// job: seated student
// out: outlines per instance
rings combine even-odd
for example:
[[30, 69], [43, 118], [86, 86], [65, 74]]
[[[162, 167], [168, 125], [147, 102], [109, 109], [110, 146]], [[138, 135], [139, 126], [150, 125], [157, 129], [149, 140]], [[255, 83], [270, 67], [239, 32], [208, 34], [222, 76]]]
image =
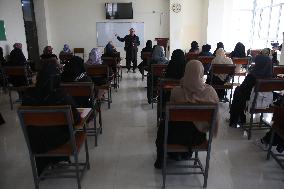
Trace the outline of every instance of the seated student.
[[64, 44], [63, 50], [59, 53], [59, 57], [60, 61], [61, 64], [65, 64], [69, 62], [73, 55], [71, 50], [70, 49], [68, 44]]
[[111, 57], [115, 57], [118, 56], [118, 53], [115, 47], [114, 46], [112, 41], [109, 41], [105, 48], [104, 47], [104, 52], [103, 56]]
[[16, 43], [13, 45], [14, 49], [10, 52], [9, 59], [9, 66], [23, 66], [27, 64], [26, 58], [25, 57], [22, 51], [22, 44], [20, 43]]
[[[16, 43], [13, 45], [14, 49], [10, 52], [9, 58], [9, 62], [8, 60], [7, 66], [25, 66], [27, 67], [29, 74], [30, 72], [30, 68], [22, 51], [22, 44], [20, 43]], [[12, 76], [14, 77], [9, 77], [9, 82], [15, 87], [31, 84], [33, 82], [30, 80], [27, 81], [27, 78], [24, 76]]]
[[102, 57], [100, 50], [98, 48], [94, 48], [90, 51], [89, 56], [89, 58], [86, 62], [87, 65], [89, 65], [102, 64], [102, 62], [101, 55]]
[[[165, 53], [163, 47], [158, 45], [154, 48], [152, 55], [151, 62], [150, 64], [167, 64], [169, 62], [167, 58], [165, 57]], [[152, 81], [152, 77], [150, 72], [148, 72], [147, 77], [147, 95], [148, 103], [151, 104], [151, 95], [152, 87], [151, 85]], [[154, 78], [154, 81], [158, 80], [156, 79], [158, 78]]]
[[225, 52], [224, 48], [224, 44], [222, 42], [218, 42], [217, 45], [216, 49], [213, 54], [213, 56], [216, 56], [216, 51], [220, 48], [222, 48]]
[[[151, 40], [147, 40], [146, 45], [146, 47], [142, 49], [141, 54], [141, 59], [142, 57], [142, 53], [144, 52], [148, 52], [152, 53], [153, 51], [152, 45], [152, 41]], [[142, 59], [142, 61], [138, 66], [138, 68], [141, 74], [143, 74], [142, 71], [147, 65], [147, 61], [146, 59]]]
[[53, 48], [50, 46], [46, 46], [43, 51], [43, 54], [41, 55], [40, 56], [41, 59], [48, 59], [53, 58], [58, 59], [56, 55], [54, 54], [53, 53]]
[[[199, 54], [199, 56], [212, 56], [214, 55], [210, 52], [211, 48], [211, 45], [207, 44], [202, 46], [202, 50]], [[205, 66], [204, 64], [204, 69], [205, 73], [209, 73], [208, 72], [211, 66], [211, 64], [206, 64]]]
[[[181, 86], [176, 87], [172, 90], [171, 95], [170, 101], [174, 103], [180, 103], [185, 102], [197, 104], [202, 103], [218, 103], [219, 100], [215, 90], [211, 86], [206, 84], [203, 82], [204, 70], [203, 66], [201, 62], [197, 60], [191, 60], [186, 64], [184, 76], [181, 80]], [[169, 122], [168, 140], [168, 144], [176, 144], [187, 145], [189, 149], [193, 146], [203, 143], [206, 139], [206, 133], [208, 130], [208, 123], [178, 122]], [[155, 164], [154, 163], [155, 168], [161, 168], [163, 157], [164, 133], [164, 123], [161, 123], [158, 129], [156, 142], [157, 152], [157, 158]], [[215, 136], [217, 134], [218, 124], [217, 124], [214, 131]]]
[[[85, 66], [95, 65], [99, 65], [103, 63], [101, 57], [102, 56], [99, 49], [97, 48], [93, 48], [89, 54], [89, 58], [86, 63], [85, 61]], [[106, 83], [107, 82], [107, 78], [103, 77], [93, 77], [91, 78], [95, 85], [102, 85]], [[113, 70], [108, 71], [111, 73], [112, 71]]]
[[64, 69], [61, 75], [61, 80], [64, 82], [77, 82], [75, 81], [85, 82], [90, 81], [90, 78], [87, 76], [86, 71], [84, 65], [84, 61], [81, 57], [77, 56], [72, 56], [72, 57], [69, 64], [66, 64], [64, 67]]
[[184, 73], [185, 65], [186, 65], [186, 61], [184, 53], [181, 49], [177, 49], [173, 51], [172, 55], [166, 70], [166, 73], [165, 77], [168, 78], [177, 79], [181, 79], [183, 77]]
[[230, 57], [233, 58], [245, 58], [246, 56], [245, 46], [240, 42], [238, 42], [235, 46], [234, 50], [231, 52]]
[[244, 112], [246, 108], [246, 101], [250, 100], [251, 92], [255, 84], [257, 79], [264, 78], [271, 78], [272, 76], [272, 62], [270, 57], [265, 55], [257, 55], [255, 59], [255, 65], [249, 73], [245, 78], [241, 85], [236, 88], [234, 92], [233, 99], [230, 109], [230, 121], [229, 126], [233, 127], [237, 127], [237, 124], [240, 123], [242, 124], [246, 122], [246, 117]]
[[[234, 58], [245, 58], [246, 56], [245, 46], [240, 42], [238, 42], [235, 46], [234, 50], [230, 53], [230, 57], [233, 59]], [[240, 72], [241, 70], [242, 65], [235, 65], [237, 66], [236, 68], [236, 72]]]
[[[231, 58], [226, 57], [225, 52], [222, 48], [219, 48], [216, 52], [216, 57], [213, 59], [211, 64], [233, 64]], [[230, 78], [230, 76], [225, 74], [216, 74], [218, 75], [213, 75], [212, 82], [212, 84], [224, 85]], [[218, 95], [219, 99], [223, 99], [226, 98], [226, 93], [225, 89], [218, 89], [216, 91]], [[207, 79], [206, 83], [209, 84], [211, 83], [211, 75], [209, 74], [207, 78]]]
[[164, 48], [161, 46], [157, 45], [153, 50], [152, 57], [152, 63], [159, 64], [166, 64], [170, 61], [166, 58]]
[[[64, 69], [61, 75], [61, 81], [64, 82], [92, 82], [91, 78], [86, 74], [86, 71], [84, 65], [84, 61], [81, 57], [77, 56], [73, 56], [70, 61], [69, 63], [64, 66]], [[85, 97], [74, 97], [74, 99], [77, 105], [81, 107], [90, 107], [91, 105], [90, 99]]]
[[[277, 107], [274, 112], [273, 115], [273, 127], [282, 127], [284, 122], [284, 116], [283, 118], [284, 112], [284, 107]], [[260, 146], [263, 150], [268, 150], [271, 137], [272, 131], [273, 130], [271, 130], [267, 132], [264, 137], [255, 141], [256, 145]], [[272, 142], [272, 146], [276, 146], [276, 150], [280, 153], [282, 153], [284, 150], [284, 139], [275, 133], [275, 134], [274, 138]]]
[[[76, 106], [72, 97], [65, 93], [60, 87], [60, 75], [58, 64], [56, 59], [48, 59], [49, 62], [43, 65], [42, 70], [38, 73], [37, 77], [36, 86], [27, 90], [23, 96], [22, 105], [27, 106], [42, 106], [71, 105], [73, 117], [75, 124], [80, 121], [80, 115], [76, 109]], [[31, 148], [34, 152], [39, 153], [43, 153], [56, 148], [64, 144], [69, 141], [70, 137], [69, 131], [67, 126], [39, 127], [28, 127], [28, 136], [31, 144]], [[52, 164], [56, 163], [60, 161], [68, 161], [68, 158], [56, 157], [36, 157], [36, 163], [37, 171], [39, 175], [42, 173], [43, 169]]]
[[[166, 72], [165, 77], [167, 78], [179, 80], [184, 76], [184, 72], [186, 64], [186, 61], [184, 53], [181, 49], [175, 49], [172, 54], [171, 59], [166, 69]], [[170, 96], [171, 92], [170, 91], [166, 91], [163, 96], [162, 102], [163, 100], [163, 105], [167, 104], [165, 103], [170, 100]], [[163, 109], [165, 108], [163, 107], [162, 107]]]
[[191, 43], [191, 47], [189, 51], [189, 53], [199, 53], [199, 47], [197, 42], [196, 41], [192, 41]]

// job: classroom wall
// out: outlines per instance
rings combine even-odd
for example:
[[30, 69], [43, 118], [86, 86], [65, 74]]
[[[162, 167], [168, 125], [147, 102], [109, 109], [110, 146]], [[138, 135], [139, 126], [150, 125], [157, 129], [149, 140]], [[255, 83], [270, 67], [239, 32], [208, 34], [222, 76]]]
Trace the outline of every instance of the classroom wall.
[[26, 57], [28, 57], [27, 54], [27, 49], [25, 33], [23, 17], [21, 2], [20, 0], [0, 0], [0, 20], [4, 20], [6, 33], [7, 41], [0, 41], [0, 45], [3, 49], [4, 51], [4, 55], [6, 55], [10, 53], [10, 52], [13, 48], [13, 44], [17, 42], [22, 43], [23, 47], [23, 52]]
[[[207, 18], [208, 0], [180, 0], [178, 1], [174, 0], [170, 0], [170, 39], [171, 51], [172, 51], [178, 48], [187, 51], [189, 50], [191, 42], [194, 40], [201, 44], [206, 43], [207, 25]], [[181, 4], [181, 12], [177, 13], [172, 11], [172, 5], [177, 2]]]
[[[75, 47], [85, 47], [85, 57], [88, 57], [88, 54], [91, 49], [97, 46], [96, 31], [96, 22], [109, 21], [105, 19], [105, 10], [104, 6], [105, 2], [129, 2], [129, 0], [114, 0], [110, 1], [100, 0], [60, 0], [47, 0], [45, 11], [49, 26], [45, 27], [51, 31], [47, 31], [47, 35], [49, 35], [51, 40], [50, 40], [49, 44], [53, 46], [55, 54], [57, 54], [61, 51], [63, 44], [68, 43], [72, 49]], [[132, 0], [134, 12], [134, 19], [128, 20], [116, 20], [114, 21], [128, 22], [126, 21], [135, 22], [144, 22], [145, 26], [145, 40], [149, 39], [153, 40], [157, 37], [169, 37], [169, 0]], [[119, 51], [122, 52], [122, 56], [125, 57], [124, 49], [120, 47]], [[139, 50], [140, 51], [146, 44], [141, 44]], [[125, 31], [125, 35], [129, 33], [129, 31]]]

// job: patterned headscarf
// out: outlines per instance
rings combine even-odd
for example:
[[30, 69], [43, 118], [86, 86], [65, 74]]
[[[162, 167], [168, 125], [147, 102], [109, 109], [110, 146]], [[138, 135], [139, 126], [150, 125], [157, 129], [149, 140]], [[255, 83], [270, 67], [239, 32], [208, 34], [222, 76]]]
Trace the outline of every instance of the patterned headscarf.
[[100, 50], [97, 48], [93, 48], [89, 54], [89, 58], [86, 63], [87, 64], [102, 64], [101, 55], [102, 57]]
[[67, 53], [71, 53], [71, 51], [68, 44], [64, 44], [63, 51], [63, 52]]

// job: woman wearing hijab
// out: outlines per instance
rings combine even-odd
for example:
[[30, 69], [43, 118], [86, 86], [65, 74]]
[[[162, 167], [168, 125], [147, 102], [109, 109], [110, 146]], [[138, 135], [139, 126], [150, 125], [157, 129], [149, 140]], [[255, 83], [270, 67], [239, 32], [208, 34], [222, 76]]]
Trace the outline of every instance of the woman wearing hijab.
[[48, 59], [53, 58], [58, 59], [56, 55], [54, 54], [53, 53], [53, 48], [50, 46], [46, 46], [43, 51], [43, 54], [39, 57], [42, 59]]
[[[216, 57], [213, 59], [211, 64], [233, 64], [231, 58], [226, 57], [225, 52], [222, 48], [219, 48], [216, 52]], [[215, 74], [217, 75], [213, 75], [212, 82], [212, 84], [220, 85], [224, 85], [230, 78], [228, 75], [224, 74]], [[219, 89], [215, 92], [217, 92], [219, 99], [224, 99], [226, 94], [226, 93], [225, 89]], [[211, 74], [209, 74], [207, 78], [207, 79], [206, 83], [209, 84], [211, 83]]]
[[[84, 61], [81, 57], [77, 56], [73, 56], [70, 61], [69, 63], [64, 66], [64, 69], [61, 75], [61, 81], [64, 82], [92, 82], [91, 78], [86, 74], [86, 71], [84, 65]], [[89, 99], [89, 97], [73, 97], [76, 103], [79, 107], [91, 107], [91, 103]]]
[[186, 63], [184, 52], [180, 49], [177, 49], [173, 51], [172, 55], [166, 70], [166, 78], [179, 79], [181, 79], [183, 77], [184, 73], [184, 71]]
[[22, 66], [27, 64], [26, 59], [22, 51], [22, 44], [20, 43], [16, 43], [13, 45], [14, 49], [10, 52], [9, 59], [9, 66]]
[[[213, 55], [210, 51], [211, 49], [211, 45], [207, 44], [202, 46], [202, 50], [199, 54], [199, 56], [213, 56]], [[212, 64], [206, 64], [205, 66], [204, 64], [204, 69], [205, 73], [208, 73], [210, 69], [211, 65]]]
[[[22, 44], [20, 43], [16, 43], [13, 45], [14, 49], [10, 52], [9, 59], [7, 66], [26, 66], [29, 72], [29, 66], [24, 55], [22, 51]], [[24, 76], [12, 76], [14, 77], [9, 77], [9, 82], [15, 87], [26, 85], [30, 84], [31, 82], [32, 81], [27, 81], [27, 78]]]
[[89, 54], [89, 58], [86, 63], [88, 65], [102, 64], [101, 56], [102, 56], [99, 49], [97, 48], [93, 48], [90, 52]]
[[147, 52], [148, 52], [152, 53], [153, 51], [152, 42], [151, 40], [147, 40], [146, 45], [146, 47], [142, 49], [141, 54], [142, 62], [138, 65], [138, 69], [142, 75], [143, 73], [143, 71], [141, 70], [145, 69], [146, 66], [148, 66], [148, 64], [147, 60], [142, 58], [142, 53]]
[[191, 47], [189, 51], [189, 53], [199, 53], [199, 47], [197, 42], [196, 41], [192, 41], [191, 43]]
[[59, 53], [59, 57], [61, 65], [62, 64], [67, 64], [69, 62], [73, 55], [71, 50], [70, 49], [68, 44], [64, 44], [63, 50]]
[[[197, 60], [191, 60], [186, 64], [184, 76], [181, 80], [181, 86], [176, 87], [172, 90], [171, 95], [170, 101], [174, 103], [191, 103], [195, 104], [204, 103], [212, 103], [217, 104], [219, 100], [215, 90], [212, 86], [208, 85], [203, 82], [204, 70], [203, 66], [201, 62]], [[192, 146], [200, 144], [206, 140], [206, 134], [209, 129], [208, 123], [192, 122], [169, 122], [168, 140], [168, 144], [175, 144], [188, 145], [189, 151]], [[154, 163], [155, 168], [161, 168], [162, 163], [163, 159], [163, 152], [164, 130], [164, 124], [161, 124], [158, 129], [156, 142], [157, 152], [157, 158], [155, 164]], [[214, 133], [216, 136], [218, 127], [218, 119], [217, 124], [215, 128]]]
[[[49, 59], [43, 66], [41, 71], [38, 73], [37, 77], [36, 86], [27, 90], [24, 94], [22, 102], [22, 106], [46, 106], [67, 105], [71, 105], [73, 117], [75, 124], [80, 121], [80, 115], [76, 109], [76, 106], [72, 97], [68, 95], [65, 91], [59, 88], [60, 84], [60, 73], [57, 61], [56, 59]], [[56, 148], [64, 144], [69, 141], [70, 137], [68, 126], [40, 127], [36, 127], [30, 126], [28, 129], [28, 136], [31, 143], [31, 148], [33, 152], [39, 153], [43, 153]], [[60, 157], [36, 157], [36, 161], [37, 171], [39, 175], [42, 173], [43, 169], [53, 163], [56, 163], [60, 161], [68, 161], [68, 159]]]
[[237, 124], [240, 123], [242, 124], [246, 122], [246, 117], [244, 112], [246, 107], [246, 101], [250, 100], [251, 91], [255, 84], [257, 79], [263, 78], [263, 79], [272, 77], [272, 62], [270, 57], [265, 55], [260, 54], [262, 55], [257, 55], [255, 58], [255, 65], [250, 72], [245, 78], [245, 79], [241, 85], [235, 89], [232, 103], [230, 109], [230, 121], [229, 125], [232, 127], [237, 127]]
[[224, 44], [222, 42], [218, 42], [217, 45], [217, 47], [213, 54], [215, 57], [216, 55], [216, 51], [220, 48], [222, 48], [225, 52], [224, 48]]
[[233, 58], [242, 58], [246, 57], [246, 55], [245, 46], [240, 42], [238, 42], [235, 47], [234, 49], [235, 50], [231, 52], [230, 57]]
[[112, 41], [109, 41], [105, 48], [104, 47], [104, 52], [103, 56], [110, 57], [116, 57], [118, 53], [116, 50], [116, 48], [114, 46]]
[[152, 56], [152, 65], [153, 63], [158, 64], [166, 64], [170, 61], [165, 57], [165, 52], [163, 47], [158, 45], [157, 45], [153, 51]]
[[69, 64], [66, 64], [64, 67], [64, 69], [61, 75], [61, 80], [64, 82], [73, 82], [82, 81], [80, 82], [90, 81], [88, 78], [87, 74], [86, 76], [86, 71], [84, 65], [84, 61], [81, 57], [77, 56], [72, 56], [72, 57]]

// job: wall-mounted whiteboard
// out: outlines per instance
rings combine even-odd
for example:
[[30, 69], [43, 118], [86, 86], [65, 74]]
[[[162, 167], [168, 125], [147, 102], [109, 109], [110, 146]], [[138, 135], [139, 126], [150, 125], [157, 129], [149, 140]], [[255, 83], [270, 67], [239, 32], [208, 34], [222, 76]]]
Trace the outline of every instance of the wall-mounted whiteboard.
[[129, 30], [130, 28], [134, 28], [135, 30], [135, 34], [139, 37], [140, 41], [140, 46], [145, 44], [144, 43], [144, 22], [98, 22], [96, 23], [97, 37], [97, 46], [101, 47], [105, 47], [106, 45], [109, 41], [113, 41], [115, 47], [124, 47], [124, 43], [117, 40], [116, 36], [115, 38], [115, 33], [117, 33], [119, 37], [123, 38], [124, 36], [129, 34]]

